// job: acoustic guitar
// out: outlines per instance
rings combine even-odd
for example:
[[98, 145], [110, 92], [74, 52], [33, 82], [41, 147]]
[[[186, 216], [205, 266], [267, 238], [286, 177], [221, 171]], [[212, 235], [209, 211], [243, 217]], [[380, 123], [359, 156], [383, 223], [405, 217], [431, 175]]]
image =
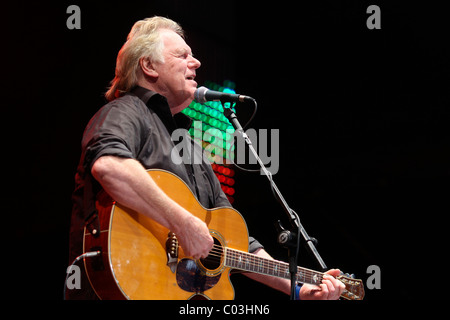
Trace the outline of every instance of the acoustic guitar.
[[[170, 172], [159, 170], [148, 170], [148, 174], [165, 193], [184, 208], [206, 223], [214, 240], [214, 245], [207, 258], [196, 260], [185, 255], [174, 233], [153, 220], [114, 201], [105, 194], [97, 198], [96, 205], [98, 215], [87, 224], [84, 231], [84, 252], [93, 251], [102, 251], [99, 256], [85, 259], [84, 264], [90, 283], [100, 299], [172, 300], [193, 299], [209, 299], [228, 300], [234, 298], [234, 291], [230, 278], [230, 271], [235, 269], [243, 271], [290, 279], [288, 263], [264, 258], [248, 253], [248, 231], [245, 221], [239, 212], [229, 207], [206, 209], [199, 203], [187, 185], [178, 177]], [[341, 297], [346, 299], [361, 300], [364, 296], [364, 289], [362, 281], [348, 276], [338, 276], [346, 287]], [[309, 269], [298, 267], [297, 282], [320, 285], [324, 274]]]

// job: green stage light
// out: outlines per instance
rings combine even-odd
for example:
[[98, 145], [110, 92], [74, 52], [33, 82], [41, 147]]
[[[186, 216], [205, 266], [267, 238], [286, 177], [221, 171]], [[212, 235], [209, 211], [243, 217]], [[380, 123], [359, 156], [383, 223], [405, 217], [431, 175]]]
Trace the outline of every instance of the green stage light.
[[[189, 130], [189, 134], [194, 138], [201, 138], [203, 149], [208, 148], [206, 153], [208, 154], [207, 158], [212, 162], [212, 167], [221, 184], [222, 188], [230, 202], [233, 204], [235, 191], [233, 187], [235, 183], [233, 177], [235, 173], [233, 169], [228, 168], [228, 164], [222, 164], [222, 161], [227, 161], [230, 154], [233, 154], [235, 147], [233, 142], [234, 138], [233, 134], [235, 130], [223, 113], [224, 109], [221, 102], [217, 101], [209, 101], [203, 104], [194, 101], [181, 112], [194, 120], [192, 126]], [[210, 81], [205, 81], [204, 86], [212, 90], [235, 94], [234, 90], [236, 86], [234, 82], [226, 80], [222, 86]], [[226, 108], [231, 107], [230, 103], [225, 103]], [[234, 108], [231, 109], [236, 112]]]

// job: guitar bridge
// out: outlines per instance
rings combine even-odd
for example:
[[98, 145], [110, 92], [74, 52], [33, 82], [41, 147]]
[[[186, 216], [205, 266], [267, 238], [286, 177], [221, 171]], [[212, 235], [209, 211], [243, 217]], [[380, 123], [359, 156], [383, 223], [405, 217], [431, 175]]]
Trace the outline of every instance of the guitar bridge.
[[167, 265], [173, 273], [175, 273], [178, 262], [178, 241], [176, 235], [172, 232], [168, 232], [168, 237], [166, 241], [166, 249], [167, 261]]

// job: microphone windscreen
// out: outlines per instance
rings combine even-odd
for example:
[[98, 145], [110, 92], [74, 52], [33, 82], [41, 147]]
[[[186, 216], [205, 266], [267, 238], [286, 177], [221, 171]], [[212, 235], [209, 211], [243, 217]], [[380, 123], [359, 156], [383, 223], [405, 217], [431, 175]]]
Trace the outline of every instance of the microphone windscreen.
[[209, 89], [203, 86], [198, 88], [197, 88], [194, 94], [194, 98], [197, 102], [202, 103], [208, 102], [206, 101], [205, 95], [206, 93]]

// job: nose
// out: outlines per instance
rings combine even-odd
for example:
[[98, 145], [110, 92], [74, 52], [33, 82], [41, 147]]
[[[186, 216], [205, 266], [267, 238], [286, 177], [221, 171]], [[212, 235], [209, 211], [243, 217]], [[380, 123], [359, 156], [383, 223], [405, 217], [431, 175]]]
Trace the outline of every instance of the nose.
[[196, 69], [197, 69], [201, 66], [201, 62], [197, 59], [195, 57], [191, 56], [191, 59], [189, 63], [189, 68]]

